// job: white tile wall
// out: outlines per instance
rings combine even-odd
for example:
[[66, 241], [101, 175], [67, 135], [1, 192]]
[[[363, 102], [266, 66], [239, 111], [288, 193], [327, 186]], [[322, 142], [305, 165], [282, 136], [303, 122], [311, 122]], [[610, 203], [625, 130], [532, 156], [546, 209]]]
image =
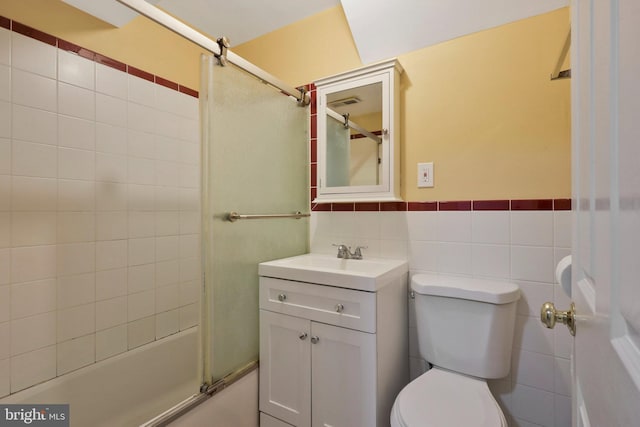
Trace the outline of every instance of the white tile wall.
[[[411, 212], [313, 212], [311, 220], [311, 246], [313, 252], [335, 254], [335, 249], [330, 243], [344, 243], [352, 246], [368, 244], [365, 255], [408, 259], [411, 273], [436, 272], [511, 280], [520, 286], [521, 298], [518, 303], [511, 372], [507, 378], [489, 382], [490, 388], [501, 405], [511, 425], [520, 426], [568, 427], [570, 423], [570, 379], [569, 364], [571, 337], [564, 328], [549, 330], [542, 327], [539, 320], [539, 309], [544, 301], [554, 301], [560, 306], [568, 306], [568, 300], [554, 281], [554, 266], [562, 256], [570, 253], [571, 237], [571, 218], [569, 211], [455, 211]], [[410, 371], [413, 378], [425, 371], [425, 362], [418, 357], [417, 334], [411, 299], [410, 308], [409, 328], [410, 336]]]
[[200, 260], [199, 243], [200, 204], [198, 99], [149, 82], [19, 34], [0, 28], [0, 344], [0, 398], [198, 324]]

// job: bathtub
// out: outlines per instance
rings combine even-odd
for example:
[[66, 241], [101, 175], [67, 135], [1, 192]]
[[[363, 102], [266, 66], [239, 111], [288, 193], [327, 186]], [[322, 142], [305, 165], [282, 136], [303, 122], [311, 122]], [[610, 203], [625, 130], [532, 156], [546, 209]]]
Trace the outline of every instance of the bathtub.
[[70, 404], [70, 426], [75, 427], [117, 427], [137, 426], [199, 391], [200, 384], [199, 329], [194, 327], [119, 355], [91, 365], [17, 393], [0, 400], [1, 403], [39, 403], [43, 404], [64, 403]]

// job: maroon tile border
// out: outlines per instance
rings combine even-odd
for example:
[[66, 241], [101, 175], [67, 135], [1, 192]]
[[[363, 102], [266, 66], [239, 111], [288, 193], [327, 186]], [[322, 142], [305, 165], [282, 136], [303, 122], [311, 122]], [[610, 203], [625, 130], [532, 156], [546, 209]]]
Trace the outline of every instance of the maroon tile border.
[[380, 211], [407, 211], [407, 202], [381, 202], [380, 205]]
[[313, 115], [311, 116], [310, 125], [310, 138], [312, 139], [316, 139], [317, 137], [317, 115]]
[[196, 90], [180, 85], [179, 86], [179, 92], [189, 95], [193, 97], [198, 98], [199, 96], [198, 90], [197, 92]]
[[31, 27], [25, 25], [15, 21], [12, 21], [12, 31], [19, 33], [26, 36], [37, 40], [53, 46], [57, 46], [57, 38], [53, 36]]
[[310, 159], [311, 163], [316, 163], [317, 161], [317, 139], [311, 139], [310, 146]]
[[316, 185], [317, 187], [317, 163], [312, 163], [310, 166], [310, 185], [315, 187]]
[[155, 78], [155, 82], [158, 84], [173, 90], [178, 91], [180, 86], [176, 83], [157, 76]]
[[332, 203], [331, 206], [331, 210], [334, 211], [354, 211], [354, 203]]
[[143, 79], [151, 82], [155, 82], [155, 76], [152, 74], [137, 68], [129, 65], [127, 68], [127, 73]]
[[89, 60], [96, 61], [96, 53], [92, 51], [83, 48], [79, 46], [61, 39], [58, 39], [58, 48], [67, 51], [74, 53]]
[[379, 211], [380, 209], [380, 203], [376, 202], [356, 202], [355, 205], [355, 211]]
[[0, 27], [5, 28], [10, 30], [11, 28], [11, 20], [5, 17], [1, 16], [0, 17]]
[[510, 200], [482, 200], [480, 201], [473, 201], [473, 211], [486, 210], [510, 210]]
[[470, 211], [472, 206], [472, 201], [442, 201], [438, 203], [438, 211]]
[[408, 202], [408, 211], [437, 211], [437, 202], [433, 201], [434, 202]]
[[511, 200], [511, 210], [553, 210], [553, 199], [531, 199], [529, 200]]
[[561, 210], [571, 210], [571, 199], [554, 199], [553, 202], [553, 209], [558, 211]]
[[332, 209], [332, 205], [331, 203], [327, 203], [325, 204], [312, 204], [312, 211], [331, 211]]
[[[571, 210], [571, 199], [532, 199], [530, 200], [491, 200], [423, 202], [422, 201], [398, 202], [366, 202], [344, 203], [313, 203], [313, 206], [325, 206], [326, 208], [317, 208], [312, 210], [333, 211], [511, 211], [520, 211], [524, 210], [541, 211], [548, 211], [553, 210], [558, 211]], [[311, 201], [315, 200], [317, 193], [317, 188], [315, 185], [311, 187]], [[312, 169], [317, 165], [312, 164]]]
[[193, 97], [198, 98], [199, 94], [198, 91], [192, 89], [134, 67], [74, 44], [65, 40], [59, 39], [54, 36], [15, 21], [0, 15], [0, 27], [8, 29], [29, 37], [59, 48], [59, 49], [78, 54], [80, 56], [129, 74], [139, 77], [179, 92]]
[[111, 58], [105, 56], [100, 54], [96, 54], [95, 56], [95, 60], [96, 62], [101, 64], [118, 70], [122, 72], [126, 72], [127, 68], [127, 65], [121, 62]]

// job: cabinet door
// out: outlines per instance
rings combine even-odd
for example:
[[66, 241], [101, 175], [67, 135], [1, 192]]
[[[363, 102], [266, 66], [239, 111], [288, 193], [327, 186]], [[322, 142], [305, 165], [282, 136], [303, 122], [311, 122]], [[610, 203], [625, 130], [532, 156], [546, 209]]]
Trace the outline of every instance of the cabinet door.
[[368, 333], [312, 322], [311, 332], [312, 342], [311, 348], [312, 358], [312, 427], [372, 427], [376, 425], [376, 335]]
[[260, 385], [259, 402], [260, 410], [272, 416], [298, 427], [309, 427], [311, 420], [311, 379], [309, 374], [311, 361], [310, 346], [310, 321], [296, 317], [260, 310]]

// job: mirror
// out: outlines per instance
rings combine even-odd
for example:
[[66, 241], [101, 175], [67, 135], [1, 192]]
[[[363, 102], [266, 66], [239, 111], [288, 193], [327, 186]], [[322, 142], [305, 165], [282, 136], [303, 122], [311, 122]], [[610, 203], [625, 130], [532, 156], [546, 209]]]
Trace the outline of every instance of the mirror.
[[326, 106], [326, 132], [327, 186], [331, 187], [348, 186], [379, 185], [381, 172], [382, 120], [382, 82], [367, 85], [327, 94]]
[[399, 76], [402, 70], [395, 59], [316, 81], [318, 105], [318, 180], [317, 197], [313, 202], [370, 201], [391, 201], [402, 200], [399, 196], [399, 147], [397, 143], [399, 126]]

